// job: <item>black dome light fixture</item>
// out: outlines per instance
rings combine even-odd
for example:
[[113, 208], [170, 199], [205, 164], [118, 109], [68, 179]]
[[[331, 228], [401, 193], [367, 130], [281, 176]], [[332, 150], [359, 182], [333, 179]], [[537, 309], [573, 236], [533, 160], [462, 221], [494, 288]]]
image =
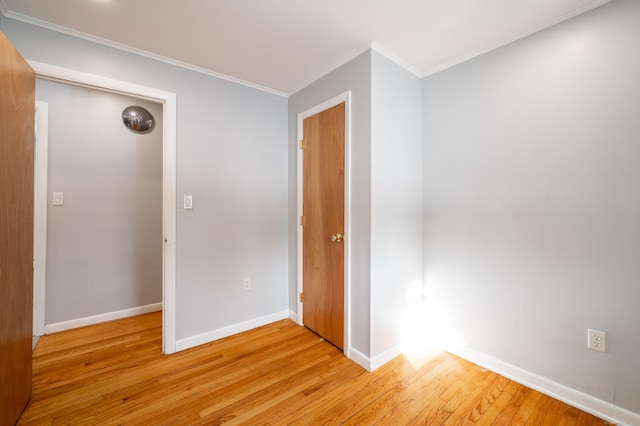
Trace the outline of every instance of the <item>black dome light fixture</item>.
[[148, 133], [152, 131], [155, 125], [155, 120], [151, 113], [143, 107], [137, 106], [129, 106], [122, 111], [122, 118], [123, 122], [128, 129], [136, 133]]

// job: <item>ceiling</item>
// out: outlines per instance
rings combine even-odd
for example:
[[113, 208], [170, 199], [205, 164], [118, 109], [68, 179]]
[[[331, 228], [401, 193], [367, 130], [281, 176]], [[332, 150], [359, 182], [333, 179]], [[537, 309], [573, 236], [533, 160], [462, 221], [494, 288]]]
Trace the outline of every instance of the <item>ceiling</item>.
[[424, 77], [606, 3], [612, 0], [192, 0], [185, 1], [164, 0], [0, 0], [0, 11], [6, 16], [130, 50], [284, 95], [292, 94], [371, 47], [376, 49], [420, 77]]

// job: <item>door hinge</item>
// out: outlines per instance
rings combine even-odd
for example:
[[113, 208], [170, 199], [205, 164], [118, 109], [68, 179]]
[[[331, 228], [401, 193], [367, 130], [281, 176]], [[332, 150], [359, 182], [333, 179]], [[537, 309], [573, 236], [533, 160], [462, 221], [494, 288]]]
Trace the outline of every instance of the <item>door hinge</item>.
[[300, 217], [300, 225], [303, 226], [305, 225], [305, 216], [303, 215], [301, 216]]
[[301, 141], [300, 139], [300, 149], [304, 150], [305, 148], [305, 142], [303, 138]]
[[300, 302], [303, 303], [304, 301], [304, 293], [300, 293]]

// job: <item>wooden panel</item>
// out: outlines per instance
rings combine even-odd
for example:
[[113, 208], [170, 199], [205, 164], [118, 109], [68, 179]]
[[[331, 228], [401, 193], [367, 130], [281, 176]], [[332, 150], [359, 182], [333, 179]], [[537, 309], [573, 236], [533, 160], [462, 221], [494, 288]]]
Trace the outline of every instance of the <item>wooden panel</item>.
[[33, 287], [33, 183], [35, 91], [35, 74], [1, 32], [0, 35], [0, 349], [0, 425], [13, 425], [31, 396], [31, 364]]
[[412, 361], [403, 356], [398, 357], [371, 374], [349, 360], [336, 348], [305, 328], [285, 320], [168, 356], [161, 353], [161, 313], [157, 312], [42, 337], [34, 356], [34, 397], [18, 423], [26, 425], [60, 424], [105, 425], [129, 424], [230, 425], [311, 425], [328, 424], [363, 425], [439, 425], [443, 424], [530, 425], [605, 425], [603, 421], [454, 356], [443, 353]]
[[344, 236], [344, 172], [345, 104], [343, 103], [303, 120], [304, 134], [303, 212], [305, 220], [303, 230], [303, 288], [304, 296], [303, 319], [305, 325], [340, 348], [343, 348], [344, 320], [344, 242], [332, 241], [332, 236], [339, 234]]

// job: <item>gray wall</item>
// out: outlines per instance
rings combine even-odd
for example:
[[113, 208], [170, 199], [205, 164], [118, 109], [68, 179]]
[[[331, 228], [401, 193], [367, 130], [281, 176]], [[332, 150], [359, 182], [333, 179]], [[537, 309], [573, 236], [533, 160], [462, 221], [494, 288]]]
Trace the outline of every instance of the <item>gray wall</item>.
[[[289, 209], [292, 218], [296, 218], [296, 191], [297, 114], [351, 89], [351, 180], [351, 280], [351, 327], [352, 347], [370, 359], [398, 347], [402, 333], [402, 322], [407, 304], [407, 288], [412, 283], [422, 283], [422, 197], [421, 80], [375, 51], [369, 50], [289, 98], [289, 142], [290, 146]], [[289, 227], [290, 265], [295, 265], [297, 220], [292, 220]], [[296, 311], [296, 269], [292, 267], [290, 273], [290, 309]]]
[[371, 84], [371, 287], [371, 357], [379, 355], [400, 345], [408, 309], [415, 287], [421, 287], [423, 270], [422, 247], [422, 191], [421, 80], [377, 52], [372, 50]]
[[[108, 92], [38, 80], [35, 99], [49, 103], [49, 151], [48, 178], [49, 192], [64, 192], [64, 206], [52, 206], [49, 196], [48, 217], [46, 297], [45, 320], [49, 324], [161, 302], [162, 296], [162, 105]], [[139, 105], [149, 110], [156, 119], [156, 128], [148, 134], [134, 134], [124, 126], [121, 118], [123, 109], [131, 105]]]
[[[463, 339], [468, 347], [640, 414], [640, 196], [640, 54], [640, 1], [619, 0], [505, 47], [423, 80], [425, 283], [429, 296], [446, 312], [451, 329]], [[587, 327], [607, 332], [607, 353], [592, 352], [586, 348]]]
[[[640, 195], [633, 185], [640, 180], [640, 80], [640, 25], [640, 4], [633, 0], [619, 0], [422, 81], [423, 198], [410, 199], [420, 184], [401, 187], [403, 194], [394, 194], [386, 178], [392, 174], [405, 184], [415, 178], [416, 171], [398, 170], [396, 161], [417, 162], [408, 153], [419, 155], [412, 118], [393, 115], [394, 92], [385, 88], [388, 83], [401, 92], [404, 107], [414, 103], [412, 78], [373, 52], [368, 51], [287, 99], [5, 18], [0, 27], [25, 57], [178, 93], [178, 194], [193, 193], [195, 210], [178, 212], [178, 339], [289, 308], [296, 310], [296, 114], [347, 90], [352, 90], [352, 346], [367, 356], [378, 355], [395, 343], [393, 319], [385, 317], [385, 296], [393, 295], [393, 311], [403, 309], [399, 296], [413, 276], [409, 271], [394, 283], [388, 272], [401, 264], [399, 255], [380, 265], [389, 248], [403, 243], [418, 248], [420, 243], [411, 238], [418, 201], [423, 201], [425, 296], [444, 313], [441, 327], [454, 331], [470, 348], [633, 411], [640, 412], [640, 335], [638, 331], [640, 291]], [[586, 327], [607, 331], [607, 354], [586, 350]], [[406, 219], [398, 228], [401, 238], [386, 234], [384, 227], [398, 215]], [[397, 141], [407, 151], [391, 152], [396, 124], [403, 129]], [[391, 194], [403, 206], [388, 212], [384, 199]], [[242, 292], [242, 280], [246, 275], [254, 278], [254, 290]], [[383, 162], [386, 155], [393, 155], [393, 166]]]
[[[182, 194], [193, 194], [195, 208], [190, 211], [179, 209], [177, 213], [177, 340], [274, 313], [287, 310], [288, 259], [287, 230], [287, 99], [206, 75], [3, 17], [0, 28], [25, 58], [108, 77], [176, 93], [178, 102], [177, 133], [177, 173], [178, 207], [182, 206]], [[243, 277], [253, 277], [252, 291], [242, 291]]]
[[289, 97], [289, 214], [292, 219], [289, 226], [289, 309], [297, 312], [296, 256], [297, 208], [296, 170], [297, 152], [297, 118], [298, 114], [346, 91], [351, 90], [351, 201], [351, 232], [349, 236], [352, 248], [351, 257], [351, 346], [366, 356], [370, 356], [370, 256], [370, 165], [371, 151], [370, 147], [371, 133], [371, 53], [367, 51], [304, 89]]

